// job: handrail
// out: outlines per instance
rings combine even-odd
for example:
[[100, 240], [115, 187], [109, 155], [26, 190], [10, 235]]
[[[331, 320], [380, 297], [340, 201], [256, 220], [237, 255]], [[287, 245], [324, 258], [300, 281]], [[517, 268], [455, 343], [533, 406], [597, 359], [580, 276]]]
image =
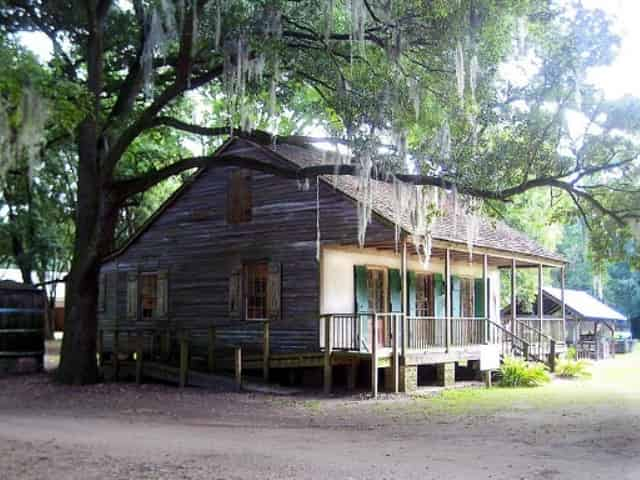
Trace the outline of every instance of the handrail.
[[[518, 318], [516, 318], [516, 322], [523, 327], [534, 332], [536, 334], [543, 337], [550, 341], [557, 341], [557, 340], [541, 331], [541, 330], [534, 327], [526, 323], [522, 319]], [[540, 319], [536, 319], [532, 318], [531, 320], [538, 320]]]
[[528, 345], [529, 343], [524, 339], [506, 328], [504, 326], [497, 323], [490, 319], [487, 319], [490, 325], [495, 327], [504, 333], [521, 342]]

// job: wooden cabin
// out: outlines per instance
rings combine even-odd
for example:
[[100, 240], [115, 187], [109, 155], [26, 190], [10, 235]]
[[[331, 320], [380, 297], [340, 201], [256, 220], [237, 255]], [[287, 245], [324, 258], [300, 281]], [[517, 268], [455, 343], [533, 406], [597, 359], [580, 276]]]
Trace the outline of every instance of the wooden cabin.
[[[218, 166], [231, 157], [250, 159], [257, 168], [252, 170], [221, 166], [202, 169], [170, 198], [128, 242], [104, 261], [101, 270], [99, 325], [103, 333], [101, 347], [108, 356], [117, 332], [151, 331], [150, 349], [160, 341], [166, 356], [172, 340], [155, 340], [157, 332], [190, 332], [190, 355], [208, 357], [208, 367], [229, 365], [217, 354], [227, 346], [257, 346], [263, 353], [247, 354], [241, 359], [243, 369], [262, 369], [265, 376], [278, 376], [278, 370], [297, 369], [322, 380], [329, 391], [335, 377], [351, 387], [359, 383], [370, 386], [376, 392], [379, 381], [389, 390], [410, 391], [418, 386], [418, 369], [427, 366], [436, 372], [440, 385], [454, 382], [456, 363], [486, 370], [497, 367], [500, 355], [523, 353], [528, 357], [548, 355], [554, 351], [550, 343], [563, 341], [564, 334], [546, 344], [537, 336], [536, 347], [511, 333], [500, 321], [500, 268], [563, 268], [564, 260], [503, 223], [480, 218], [478, 235], [470, 252], [467, 242], [467, 217], [448, 212], [434, 221], [432, 256], [426, 265], [417, 257], [410, 220], [403, 217], [396, 240], [391, 185], [375, 181], [372, 218], [368, 226], [364, 248], [358, 248], [357, 178], [322, 176], [308, 188], [300, 187], [298, 180], [271, 173], [322, 164], [325, 154], [315, 149], [285, 145], [261, 145], [246, 139], [233, 138], [217, 151]], [[563, 329], [563, 318], [558, 318], [558, 328]]]

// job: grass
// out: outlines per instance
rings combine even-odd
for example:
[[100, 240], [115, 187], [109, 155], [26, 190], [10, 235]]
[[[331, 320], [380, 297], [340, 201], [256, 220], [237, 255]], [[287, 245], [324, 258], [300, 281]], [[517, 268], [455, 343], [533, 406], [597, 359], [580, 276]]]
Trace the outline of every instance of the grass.
[[471, 388], [447, 390], [433, 397], [423, 398], [418, 397], [406, 407], [411, 411], [428, 415], [489, 415], [497, 413], [538, 410], [543, 411], [576, 411], [580, 408], [592, 408], [601, 405], [615, 405], [621, 408], [638, 410], [640, 404], [640, 348], [632, 354], [618, 355], [615, 359], [593, 363], [591, 369], [592, 377], [572, 380], [557, 379], [550, 383], [536, 388], [519, 387], [515, 388], [494, 387], [490, 389], [480, 388]]

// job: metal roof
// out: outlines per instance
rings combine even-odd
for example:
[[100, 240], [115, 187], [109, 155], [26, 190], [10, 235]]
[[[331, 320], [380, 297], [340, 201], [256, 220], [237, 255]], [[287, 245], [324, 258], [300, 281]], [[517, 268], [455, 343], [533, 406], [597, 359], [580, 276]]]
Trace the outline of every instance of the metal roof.
[[[565, 289], [565, 305], [579, 315], [586, 319], [617, 320], [626, 320], [626, 317], [604, 303], [584, 291], [578, 290]], [[558, 302], [561, 302], [561, 289], [553, 287], [543, 287], [544, 293], [551, 297]]]

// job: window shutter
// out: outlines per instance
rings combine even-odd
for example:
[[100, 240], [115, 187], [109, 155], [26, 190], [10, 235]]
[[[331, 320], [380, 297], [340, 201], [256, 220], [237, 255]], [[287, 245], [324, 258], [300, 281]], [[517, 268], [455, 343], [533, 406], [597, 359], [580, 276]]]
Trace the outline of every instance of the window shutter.
[[237, 266], [232, 269], [229, 281], [229, 315], [231, 319], [238, 320], [242, 318], [242, 266]]
[[417, 312], [416, 311], [416, 271], [407, 271], [407, 284], [408, 306], [409, 316], [415, 316]]
[[389, 279], [389, 292], [390, 312], [402, 312], [402, 303], [401, 280], [400, 271], [396, 269], [391, 269], [388, 271]]
[[434, 281], [434, 316], [438, 318], [445, 318], [445, 296], [444, 281], [442, 273], [436, 273], [433, 275]]
[[480, 318], [484, 318], [486, 315], [485, 305], [486, 299], [484, 284], [484, 280], [481, 278], [476, 278], [474, 281], [474, 316]]
[[279, 320], [281, 316], [281, 265], [279, 262], [270, 262], [268, 266], [267, 293], [267, 317], [271, 320]]
[[106, 308], [106, 274], [102, 273], [99, 277], [98, 305], [98, 312], [105, 312]]
[[367, 271], [366, 266], [354, 266], [354, 275], [355, 297], [355, 307], [356, 313], [369, 313], [367, 279]]
[[[357, 264], [354, 268], [354, 283], [355, 305], [355, 313], [369, 313], [368, 291], [367, 282], [367, 271], [366, 266], [359, 266]], [[369, 349], [369, 340], [368, 336], [369, 328], [369, 318], [366, 316], [359, 318], [360, 334], [360, 349], [365, 351]]]
[[461, 305], [462, 301], [461, 294], [461, 279], [455, 275], [451, 277], [452, 284], [451, 293], [452, 297], [451, 306], [452, 310], [451, 315], [453, 317], [461, 317]]
[[166, 318], [168, 314], [168, 270], [162, 270], [158, 272], [157, 283], [157, 293], [156, 312], [154, 312], [154, 317], [162, 318]]
[[137, 272], [129, 272], [127, 278], [127, 318], [130, 320], [136, 320], [138, 313], [138, 277]]

